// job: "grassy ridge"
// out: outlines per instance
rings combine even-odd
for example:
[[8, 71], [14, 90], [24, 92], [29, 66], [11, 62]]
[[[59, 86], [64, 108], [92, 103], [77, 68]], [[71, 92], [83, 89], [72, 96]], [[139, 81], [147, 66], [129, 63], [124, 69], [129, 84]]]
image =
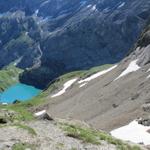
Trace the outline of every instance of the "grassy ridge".
[[18, 81], [19, 74], [23, 71], [22, 70], [18, 68], [13, 65], [10, 65], [6, 67], [1, 70], [0, 71], [0, 92], [5, 90], [7, 88], [13, 84], [17, 83]]

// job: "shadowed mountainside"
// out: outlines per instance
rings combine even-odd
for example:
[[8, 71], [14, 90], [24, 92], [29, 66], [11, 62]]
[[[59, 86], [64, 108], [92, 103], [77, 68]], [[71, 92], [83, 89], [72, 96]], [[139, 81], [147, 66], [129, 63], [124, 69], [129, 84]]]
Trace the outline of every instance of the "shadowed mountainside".
[[77, 0], [73, 1], [67, 0], [63, 1], [59, 0], [53, 0], [49, 1], [43, 0], [20, 0], [22, 1], [14, 0], [17, 2], [6, 1], [2, 0], [0, 3], [0, 58], [2, 60], [0, 63], [0, 67], [7, 65], [11, 62], [19, 59], [18, 66], [26, 70], [20, 77], [20, 81], [34, 85], [40, 88], [45, 88], [55, 78], [67, 72], [90, 68], [99, 65], [118, 62], [120, 60], [127, 54], [129, 48], [131, 48], [144, 27], [150, 12], [150, 2], [146, 0], [137, 1], [139, 0], [132, 1], [126, 0], [127, 1], [117, 0], [102, 1], [96, 0]]

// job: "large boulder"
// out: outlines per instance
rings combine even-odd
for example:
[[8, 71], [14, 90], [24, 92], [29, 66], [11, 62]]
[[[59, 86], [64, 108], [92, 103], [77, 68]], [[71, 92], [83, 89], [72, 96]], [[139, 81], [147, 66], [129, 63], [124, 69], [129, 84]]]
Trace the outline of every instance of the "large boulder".
[[35, 117], [42, 120], [46, 120], [53, 121], [54, 119], [45, 111], [47, 110], [41, 110], [43, 111], [36, 112], [34, 115]]

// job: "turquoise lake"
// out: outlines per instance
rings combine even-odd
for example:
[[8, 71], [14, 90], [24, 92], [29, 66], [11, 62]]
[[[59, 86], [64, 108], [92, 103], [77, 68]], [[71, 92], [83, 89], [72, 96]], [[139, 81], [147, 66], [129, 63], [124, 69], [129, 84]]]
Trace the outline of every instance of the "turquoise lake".
[[38, 95], [39, 93], [40, 95], [41, 90], [36, 88], [35, 87], [24, 84], [23, 84], [20, 83], [16, 84], [10, 87], [2, 93], [0, 95], [0, 102], [3, 103], [12, 103], [16, 100], [25, 101], [30, 99]]

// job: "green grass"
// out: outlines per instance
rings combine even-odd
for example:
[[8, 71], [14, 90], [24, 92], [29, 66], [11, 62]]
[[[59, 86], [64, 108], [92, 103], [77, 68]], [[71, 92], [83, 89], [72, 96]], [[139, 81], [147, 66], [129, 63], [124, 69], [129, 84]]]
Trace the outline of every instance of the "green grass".
[[0, 105], [0, 109], [12, 110], [16, 112], [17, 113], [12, 119], [11, 117], [12, 121], [11, 119], [12, 122], [16, 120], [21, 121], [29, 121], [34, 119], [33, 115], [28, 109], [28, 105], [24, 105], [23, 103], [18, 103], [20, 104], [13, 104], [15, 105], [11, 104], [6, 106]]
[[2, 69], [1, 71], [0, 69], [0, 92], [3, 91], [10, 86], [18, 82], [18, 79], [19, 75], [22, 71], [22, 70], [18, 68], [13, 65], [11, 65], [7, 66], [8, 67]]
[[90, 130], [82, 128], [72, 125], [66, 125], [66, 123], [63, 127], [64, 131], [65, 130], [67, 134], [67, 136], [71, 137], [76, 138], [83, 141], [83, 142], [95, 144], [100, 144], [100, 141], [94, 133], [93, 130]]
[[62, 129], [66, 132], [67, 136], [71, 137], [76, 138], [84, 142], [98, 145], [101, 144], [101, 141], [105, 141], [110, 144], [112, 144], [116, 146], [118, 150], [140, 150], [140, 147], [136, 146], [130, 146], [129, 144], [125, 143], [120, 140], [116, 139], [110, 135], [106, 133], [99, 131], [89, 128], [83, 128], [79, 126], [72, 125], [64, 123], [60, 123]]
[[8, 110], [12, 111], [11, 110], [17, 113], [14, 118], [10, 118], [12, 119], [12, 122], [16, 120], [19, 121], [30, 121], [35, 119], [35, 118], [31, 110], [34, 108], [32, 107], [35, 107], [39, 105], [44, 103], [45, 99], [46, 96], [44, 94], [44, 93], [28, 101], [24, 101], [23, 103], [23, 101], [19, 103], [6, 105], [7, 106], [1, 105], [0, 104], [0, 109], [4, 109]]
[[12, 150], [26, 150], [27, 149], [36, 150], [35, 146], [27, 143], [16, 143], [18, 144], [14, 144], [12, 148]]

